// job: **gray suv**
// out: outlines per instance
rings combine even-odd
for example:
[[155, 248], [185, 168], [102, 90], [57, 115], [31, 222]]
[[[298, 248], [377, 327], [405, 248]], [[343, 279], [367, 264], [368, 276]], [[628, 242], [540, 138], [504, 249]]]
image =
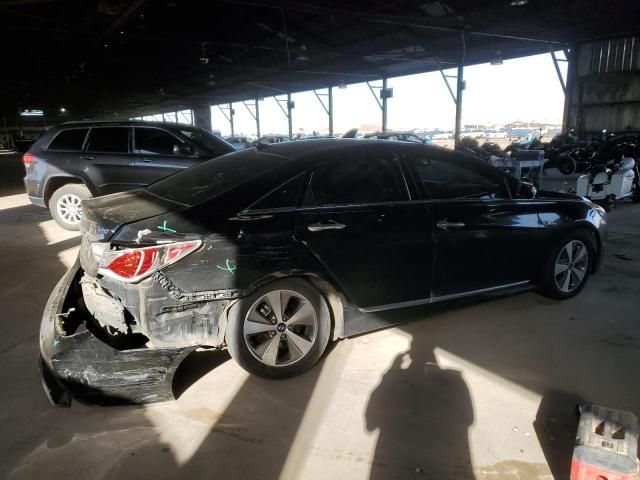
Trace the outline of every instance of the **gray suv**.
[[78, 230], [82, 212], [80, 206], [81, 201], [93, 197], [143, 187], [178, 171], [195, 165], [205, 160], [235, 151], [234, 147], [222, 139], [202, 129], [188, 125], [128, 121], [124, 122], [81, 122], [65, 123], [51, 128], [37, 140], [23, 157], [26, 174], [24, 181], [28, 197], [33, 204], [50, 209], [53, 218], [65, 229]]

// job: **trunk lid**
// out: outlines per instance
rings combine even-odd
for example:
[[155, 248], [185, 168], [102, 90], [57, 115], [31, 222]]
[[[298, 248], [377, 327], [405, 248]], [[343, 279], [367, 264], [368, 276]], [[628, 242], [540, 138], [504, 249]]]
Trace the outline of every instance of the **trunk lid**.
[[93, 241], [108, 241], [121, 226], [178, 210], [183, 209], [185, 205], [162, 198], [152, 194], [145, 190], [141, 189], [89, 199], [82, 203], [84, 215], [81, 224], [81, 232]]
[[93, 277], [97, 274], [98, 265], [93, 252], [93, 245], [108, 242], [122, 226], [185, 208], [182, 204], [158, 197], [145, 190], [141, 189], [128, 192], [114, 194], [90, 199], [82, 202], [83, 216], [80, 226], [82, 237], [79, 259], [84, 271]]

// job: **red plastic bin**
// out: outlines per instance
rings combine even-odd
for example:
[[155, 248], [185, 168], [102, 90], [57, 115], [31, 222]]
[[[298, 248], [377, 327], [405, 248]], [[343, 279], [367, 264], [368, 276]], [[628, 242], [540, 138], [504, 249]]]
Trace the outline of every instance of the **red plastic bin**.
[[638, 436], [638, 419], [632, 413], [592, 404], [579, 407], [581, 413], [571, 467], [570, 480], [630, 480], [638, 478], [639, 464], [637, 456]]

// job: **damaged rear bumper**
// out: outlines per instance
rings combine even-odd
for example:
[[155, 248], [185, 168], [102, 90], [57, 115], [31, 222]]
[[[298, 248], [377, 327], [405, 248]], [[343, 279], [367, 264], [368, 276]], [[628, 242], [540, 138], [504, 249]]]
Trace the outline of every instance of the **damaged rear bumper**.
[[53, 405], [69, 406], [72, 396], [87, 402], [102, 404], [125, 403], [149, 403], [173, 399], [172, 382], [174, 374], [181, 362], [195, 347], [117, 350], [100, 339], [82, 325], [72, 333], [65, 332], [64, 317], [71, 308], [75, 308], [75, 293], [83, 270], [77, 262], [60, 280], [51, 294], [44, 311], [40, 332], [40, 370], [42, 383], [46, 394]]

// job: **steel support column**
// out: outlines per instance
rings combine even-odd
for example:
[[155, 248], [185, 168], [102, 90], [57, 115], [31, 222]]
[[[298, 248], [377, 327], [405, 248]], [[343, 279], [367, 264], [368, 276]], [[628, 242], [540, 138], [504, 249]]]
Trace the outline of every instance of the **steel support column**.
[[[287, 118], [288, 122], [288, 126], [289, 138], [292, 140], [293, 134], [292, 111], [294, 107], [294, 103], [291, 99], [291, 94], [287, 93], [286, 100], [280, 99], [277, 97], [273, 97], [282, 111]], [[281, 104], [286, 101], [286, 109]]]
[[291, 100], [291, 94], [287, 92], [287, 97], [288, 127], [288, 131], [289, 139], [292, 140], [293, 138], [293, 131], [292, 114], [293, 104]]
[[[387, 129], [387, 109], [388, 111], [387, 102], [388, 98], [391, 98], [392, 94], [391, 90], [387, 88], [387, 78], [382, 78], [382, 86], [374, 86], [367, 80], [367, 84], [378, 105], [381, 110], [382, 116], [382, 130], [384, 133]], [[379, 93], [380, 94], [376, 95], [375, 89], [379, 89]]]
[[464, 74], [464, 66], [466, 59], [466, 36], [464, 32], [460, 32], [461, 50], [458, 66], [457, 78], [456, 99], [455, 128], [455, 132], [454, 136], [455, 142], [455, 147], [458, 148], [460, 144], [461, 124], [462, 114], [463, 92], [465, 88], [465, 84], [463, 76]]
[[242, 102], [245, 107], [250, 114], [254, 119], [256, 123], [256, 133], [258, 138], [260, 138], [260, 129], [259, 112], [259, 108], [258, 99], [256, 98], [253, 103], [249, 103], [243, 100]]
[[333, 87], [329, 85], [328, 90], [328, 100], [329, 106], [328, 104], [329, 110], [328, 114], [329, 118], [329, 136], [333, 136], [334, 132], [333, 117]]
[[[329, 135], [333, 135], [333, 101], [332, 86], [328, 86], [328, 93], [318, 93], [314, 88], [313, 92], [328, 116], [329, 130]], [[327, 97], [327, 104], [323, 101], [323, 97]]]
[[558, 59], [552, 45], [549, 45], [550, 54], [552, 58], [557, 75], [563, 91], [566, 96], [567, 90], [566, 85], [559, 66], [559, 62], [562, 61], [567, 62], [567, 59]]
[[565, 88], [565, 97], [562, 130], [567, 131], [573, 128], [578, 128], [575, 123], [575, 118], [572, 111], [575, 97], [577, 90], [577, 69], [578, 47], [572, 45], [569, 49], [565, 50], [565, 56], [567, 60], [567, 74]]
[[382, 98], [382, 131], [385, 132], [387, 131], [387, 124], [388, 106], [387, 83], [387, 79], [385, 76], [382, 81], [383, 81], [381, 94]]
[[212, 123], [211, 106], [208, 104], [201, 104], [199, 105], [194, 105], [191, 107], [193, 114], [193, 122], [195, 126], [202, 128], [207, 131], [212, 132]]
[[228, 104], [224, 106], [220, 105], [217, 105], [218, 108], [230, 124], [231, 136], [235, 136], [234, 128], [234, 124], [233, 117], [235, 112], [234, 111], [231, 103]]

